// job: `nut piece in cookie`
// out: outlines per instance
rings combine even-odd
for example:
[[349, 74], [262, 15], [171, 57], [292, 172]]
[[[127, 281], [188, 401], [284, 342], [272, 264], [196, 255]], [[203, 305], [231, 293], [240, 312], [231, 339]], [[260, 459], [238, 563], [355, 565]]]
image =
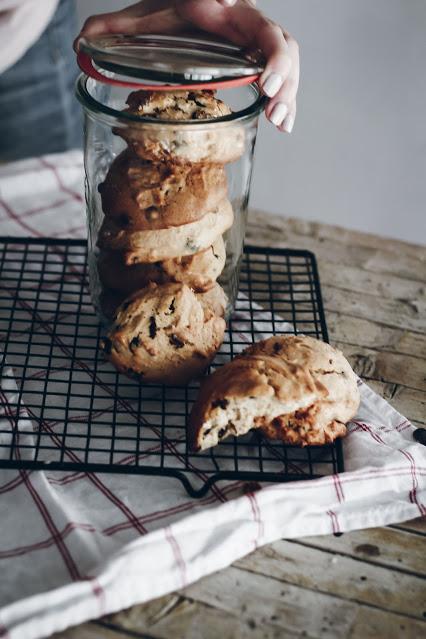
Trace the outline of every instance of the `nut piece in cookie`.
[[356, 377], [349, 364], [340, 351], [321, 341], [302, 336], [277, 336], [257, 343], [247, 349], [232, 361], [216, 371], [204, 380], [190, 417], [189, 433], [193, 449], [205, 449], [215, 445], [229, 435], [243, 435], [253, 428], [259, 428], [268, 437], [303, 446], [329, 443], [346, 434], [346, 424], [356, 413], [360, 400]]
[[198, 220], [226, 197], [227, 191], [226, 175], [223, 167], [217, 164], [178, 165], [162, 162], [155, 163], [142, 160], [126, 148], [112, 163], [104, 182], [99, 185], [98, 189], [101, 195], [103, 211], [107, 217], [113, 218], [116, 225], [129, 232], [133, 231], [162, 229], [189, 223]]
[[[229, 121], [216, 126], [211, 121], [232, 114], [231, 109], [210, 90], [182, 90], [162, 92], [140, 90], [131, 93], [127, 99], [128, 108], [123, 111], [141, 117], [141, 122], [115, 128], [114, 132], [124, 138], [136, 154], [143, 159], [154, 161], [172, 161], [178, 163], [195, 163], [199, 162], [224, 163], [231, 162], [239, 158], [244, 151], [245, 140], [243, 128]], [[149, 127], [144, 124], [143, 118], [151, 119]], [[208, 126], [195, 125], [201, 121], [206, 123], [210, 122]], [[158, 128], [152, 123], [153, 119], [158, 121]], [[193, 122], [194, 126], [189, 126], [187, 122]], [[166, 125], [160, 126], [163, 121]]]
[[130, 376], [135, 376], [143, 382], [181, 385], [202, 374], [216, 353], [223, 340], [225, 328], [225, 320], [217, 315], [185, 284], [165, 284], [159, 286], [153, 285], [132, 295], [124, 301], [118, 309], [111, 329], [103, 343], [106, 358], [121, 372]]

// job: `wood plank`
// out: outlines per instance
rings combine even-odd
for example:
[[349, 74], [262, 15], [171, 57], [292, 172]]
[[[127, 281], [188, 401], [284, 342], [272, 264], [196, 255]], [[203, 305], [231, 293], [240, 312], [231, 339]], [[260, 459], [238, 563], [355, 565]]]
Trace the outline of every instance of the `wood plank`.
[[[361, 606], [357, 606], [353, 612], [352, 623], [347, 625], [345, 633], [340, 635], [333, 627], [335, 620], [325, 618], [322, 625], [308, 633], [305, 629], [306, 625], [305, 620], [310, 613], [306, 610], [299, 611], [299, 616], [292, 615], [291, 629], [287, 631], [287, 616], [283, 617], [281, 625], [277, 623], [277, 614], [270, 615], [271, 622], [264, 616], [259, 618], [256, 613], [247, 619], [222, 610], [218, 610], [196, 602], [185, 602], [180, 609], [175, 611], [173, 618], [164, 623], [162, 628], [155, 629], [154, 634], [146, 635], [144, 630], [140, 636], [146, 639], [153, 637], [164, 639], [212, 639], [290, 639], [296, 637], [308, 637], [312, 639], [336, 638], [349, 637], [353, 639], [376, 639], [381, 636], [390, 639], [401, 639], [401, 637], [421, 637], [426, 629], [426, 624], [413, 619]], [[78, 639], [74, 634], [72, 637], [60, 637], [60, 639]], [[335, 606], [340, 606], [341, 602], [337, 599]], [[117, 635], [117, 639], [122, 639], [122, 635]], [[316, 604], [321, 605], [321, 600]]]
[[317, 593], [236, 568], [231, 568], [205, 578], [184, 590], [166, 614], [152, 615], [153, 605], [161, 612], [168, 599], [176, 600], [176, 595], [171, 595], [143, 604], [104, 618], [108, 628], [90, 623], [56, 634], [53, 639], [123, 639], [129, 635], [160, 639], [218, 639], [289, 639], [295, 637], [326, 638], [376, 639], [380, 636], [389, 639], [398, 639], [402, 636], [413, 637], [422, 636], [426, 629], [424, 622], [390, 612], [342, 600], [329, 594]]
[[241, 610], [226, 610], [213, 607], [207, 603], [196, 601], [186, 597], [181, 597], [178, 605], [171, 610], [169, 614], [158, 621], [150, 623], [146, 618], [143, 604], [109, 617], [108, 620], [116, 626], [140, 633], [143, 637], [147, 631], [150, 637], [181, 639], [218, 639], [230, 639], [239, 638], [256, 639], [260, 637], [278, 637], [277, 630], [284, 639], [290, 639], [295, 636], [280, 625], [270, 624], [266, 618], [261, 629], [258, 624], [258, 615], [241, 614]]
[[344, 555], [360, 561], [366, 561], [373, 564], [426, 576], [426, 560], [425, 543], [423, 538], [405, 531], [387, 527], [354, 531], [338, 537], [332, 535], [302, 538], [292, 542]]
[[388, 251], [383, 250], [381, 246], [380, 250], [371, 255], [365, 264], [366, 270], [371, 270], [375, 272], [387, 273], [391, 273], [419, 281], [424, 282], [426, 279], [426, 273], [425, 252], [423, 247], [423, 252], [421, 259], [412, 257], [405, 255], [398, 258], [396, 255], [394, 262], [390, 259], [392, 254]]
[[383, 249], [397, 255], [408, 255], [425, 262], [424, 247], [420, 245], [350, 229], [335, 225], [330, 225], [304, 219], [273, 214], [257, 209], [250, 210], [249, 220], [257, 221], [271, 222], [275, 225], [280, 225], [284, 228], [290, 229], [292, 233], [315, 238], [319, 241], [326, 239], [332, 240], [336, 243], [358, 247], [371, 248], [377, 251]]
[[289, 583], [316, 591], [333, 594], [347, 600], [368, 604], [382, 609], [423, 619], [425, 608], [425, 585], [424, 580], [382, 567], [361, 562], [348, 557], [335, 555], [282, 540], [262, 548], [237, 562], [237, 566], [262, 575], [268, 575]]
[[386, 240], [377, 237], [377, 248], [366, 246], [358, 246], [349, 242], [347, 244], [336, 241], [327, 234], [328, 228], [325, 224], [324, 234], [319, 237], [295, 233], [292, 227], [291, 220], [277, 216], [267, 216], [252, 211], [249, 218], [246, 237], [246, 242], [263, 246], [270, 246], [286, 248], [302, 248], [313, 251], [319, 261], [323, 260], [334, 263], [340, 268], [344, 265], [354, 266], [378, 273], [391, 274], [423, 283], [426, 278], [426, 265], [419, 246], [413, 254], [401, 252], [397, 257], [395, 253], [386, 249]]
[[415, 333], [408, 330], [385, 326], [374, 320], [360, 318], [328, 310], [326, 314], [326, 319], [331, 339], [344, 343], [368, 347], [426, 359], [426, 334]]
[[421, 264], [426, 262], [424, 251], [424, 246], [354, 230], [334, 225], [330, 225], [289, 216], [283, 216], [258, 209], [250, 209], [248, 220], [248, 226], [259, 226], [264, 229], [266, 233], [270, 233], [272, 239], [277, 239], [277, 231], [288, 236], [299, 236], [302, 241], [306, 238], [315, 239], [318, 244], [322, 244], [326, 241], [331, 241], [336, 245], [342, 245], [352, 247], [356, 249], [371, 249], [374, 254], [385, 252], [397, 257], [404, 255], [411, 257]]
[[338, 342], [333, 342], [345, 355], [356, 373], [361, 377], [367, 380], [374, 379], [385, 382], [399, 384], [420, 391], [426, 390], [425, 368], [422, 360], [405, 355], [391, 353], [360, 347], [350, 345]]
[[[240, 617], [244, 621], [249, 620], [259, 629], [254, 637], [282, 637], [287, 635], [279, 633], [287, 631], [294, 637], [320, 637], [335, 638], [350, 637], [354, 639], [369, 637], [401, 638], [401, 625], [412, 637], [419, 636], [426, 631], [426, 624], [419, 620], [348, 601], [332, 595], [313, 591], [288, 583], [283, 583], [258, 574], [233, 567], [203, 579], [183, 591], [185, 595], [197, 601], [212, 605], [220, 610], [220, 615], [225, 612], [230, 612]], [[280, 630], [271, 636], [267, 625], [272, 625]], [[377, 628], [382, 629], [382, 634], [376, 635], [373, 631], [365, 633], [365, 629], [370, 626], [377, 634]]]
[[170, 593], [170, 594], [154, 599], [143, 604], [140, 604], [114, 614], [105, 616], [103, 620], [111, 624], [135, 631], [142, 632], [148, 632], [155, 634], [154, 630], [161, 621], [166, 618], [176, 609], [180, 607], [183, 598], [178, 593]]
[[366, 292], [370, 295], [375, 297], [386, 298], [399, 301], [407, 300], [412, 305], [417, 305], [424, 308], [426, 304], [426, 289], [424, 283], [419, 282], [393, 275], [387, 275], [385, 279], [382, 274], [369, 271], [362, 268], [347, 265], [343, 268], [337, 269], [335, 264], [321, 259], [320, 270], [320, 277], [323, 284], [331, 285], [337, 288], [356, 292], [363, 296]]
[[420, 517], [413, 520], [399, 524], [392, 525], [392, 528], [394, 528], [402, 530], [407, 531], [421, 535], [426, 536], [426, 517]]
[[347, 635], [348, 639], [419, 639], [425, 636], [426, 630], [426, 624], [421, 621], [417, 621], [389, 613], [384, 614], [380, 611], [360, 606], [357, 610], [356, 618], [349, 634]]
[[129, 639], [129, 635], [118, 628], [114, 629], [103, 627], [95, 623], [89, 622], [72, 627], [64, 631], [51, 635], [49, 639], [125, 639]]
[[418, 304], [405, 300], [395, 300], [380, 298], [369, 294], [366, 290], [362, 296], [359, 293], [335, 288], [324, 283], [322, 287], [323, 299], [326, 313], [330, 311], [369, 320], [378, 322], [386, 326], [423, 333], [425, 329], [426, 306], [422, 303]]
[[376, 380], [370, 379], [366, 381], [369, 387], [389, 402], [392, 406], [413, 423], [426, 424], [426, 397], [424, 392], [411, 389], [397, 384], [384, 382]]
[[277, 637], [279, 633], [285, 639], [291, 639], [294, 635], [285, 628], [277, 627], [265, 620], [263, 629], [258, 626], [258, 618], [251, 616], [240, 616], [233, 611], [223, 611], [195, 601], [184, 599], [179, 608], [174, 611], [170, 618], [164, 619], [154, 631], [166, 639], [216, 639], [220, 638], [227, 639], [256, 639], [260, 637]]

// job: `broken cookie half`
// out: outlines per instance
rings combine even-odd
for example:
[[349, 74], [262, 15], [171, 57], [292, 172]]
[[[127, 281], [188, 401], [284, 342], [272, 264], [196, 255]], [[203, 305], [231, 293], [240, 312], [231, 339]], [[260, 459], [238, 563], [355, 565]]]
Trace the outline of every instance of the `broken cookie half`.
[[193, 407], [189, 422], [189, 433], [192, 449], [197, 450], [210, 448], [229, 436], [240, 436], [257, 427], [267, 437], [302, 446], [327, 444], [346, 434], [346, 424], [356, 413], [360, 400], [356, 376], [342, 353], [323, 342], [306, 336], [275, 336], [252, 345], [232, 361], [217, 370], [203, 381], [198, 397]]

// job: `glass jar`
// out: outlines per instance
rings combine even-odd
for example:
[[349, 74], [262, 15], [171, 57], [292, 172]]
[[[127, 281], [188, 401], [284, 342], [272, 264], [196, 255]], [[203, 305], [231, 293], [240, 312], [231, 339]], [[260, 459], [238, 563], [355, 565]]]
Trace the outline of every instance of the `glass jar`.
[[[109, 323], [118, 305], [131, 293], [153, 282], [182, 281], [198, 292], [205, 292], [217, 280], [227, 295], [227, 316], [231, 313], [237, 296], [258, 119], [265, 103], [255, 82], [221, 89], [214, 94], [232, 110], [215, 118], [185, 119], [158, 119], [157, 113], [139, 113], [132, 105], [140, 96], [130, 90], [126, 72], [124, 82], [122, 67], [105, 62], [106, 72], [100, 77], [90, 77], [83, 73], [78, 80], [76, 91], [85, 113], [85, 162], [90, 286], [93, 302], [102, 322]], [[167, 104], [169, 94], [163, 85], [158, 85], [162, 103]], [[186, 88], [197, 104], [198, 89]], [[196, 110], [208, 109], [208, 104], [199, 104]], [[132, 75], [141, 73], [140, 69], [133, 68]], [[170, 108], [177, 110], [176, 99]], [[171, 92], [181, 87], [169, 86]]]

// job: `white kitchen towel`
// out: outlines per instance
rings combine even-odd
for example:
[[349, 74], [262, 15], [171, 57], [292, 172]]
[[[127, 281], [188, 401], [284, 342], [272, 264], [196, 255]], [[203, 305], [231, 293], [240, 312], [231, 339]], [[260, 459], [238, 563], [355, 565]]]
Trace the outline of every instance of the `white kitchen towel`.
[[[349, 433], [344, 442], [346, 472], [317, 480], [265, 486], [258, 490], [241, 482], [223, 482], [201, 500], [189, 499], [178, 480], [149, 477], [69, 472], [0, 470], [0, 637], [27, 639], [42, 637], [75, 624], [171, 592], [225, 566], [263, 544], [276, 539], [330, 533], [388, 524], [426, 514], [426, 449], [412, 439], [413, 426], [382, 399], [360, 381], [362, 401], [358, 416], [349, 426]], [[4, 235], [84, 237], [84, 219], [82, 157], [78, 151], [0, 166], [0, 232]], [[13, 371], [4, 362], [0, 391], [0, 431], [7, 431], [16, 386]], [[32, 434], [31, 415], [21, 406], [20, 428]]]

